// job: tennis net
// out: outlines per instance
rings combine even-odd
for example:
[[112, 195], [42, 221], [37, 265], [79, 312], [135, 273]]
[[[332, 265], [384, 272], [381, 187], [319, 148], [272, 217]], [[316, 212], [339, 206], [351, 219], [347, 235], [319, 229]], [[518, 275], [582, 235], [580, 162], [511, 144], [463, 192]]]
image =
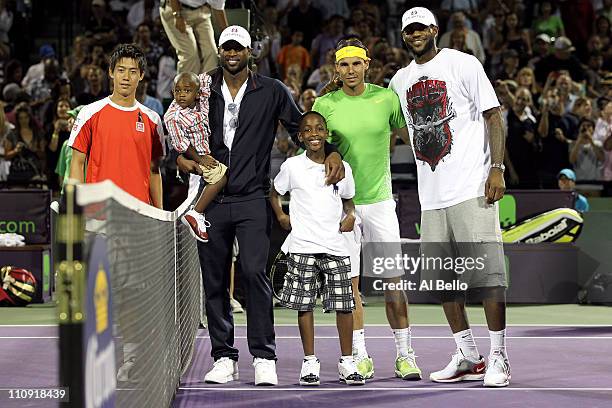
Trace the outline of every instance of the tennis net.
[[[195, 241], [178, 219], [188, 208], [192, 200], [188, 199], [174, 212], [162, 211], [142, 203], [108, 181], [102, 183], [78, 186], [76, 200], [82, 214], [80, 218], [86, 227], [83, 239], [83, 258], [87, 274], [93, 274], [105, 264], [98, 260], [100, 248], [104, 248], [102, 258], [107, 260], [109, 303], [112, 308], [112, 327], [107, 327], [111, 344], [104, 346], [105, 353], [114, 355], [114, 374], [110, 375], [109, 363], [90, 363], [102, 358], [102, 340], [96, 340], [96, 349], [92, 351], [86, 327], [81, 334], [86, 345], [82, 353], [84, 379], [83, 383], [85, 406], [100, 406], [99, 402], [113, 398], [117, 407], [170, 407], [181, 377], [191, 362], [200, 318], [201, 299], [199, 262]], [[95, 336], [101, 336], [100, 323], [104, 292], [97, 277], [95, 284], [86, 286], [84, 302], [90, 297], [94, 303], [94, 317], [85, 313], [84, 324], [87, 328], [87, 319], [94, 319]], [[98, 245], [99, 240], [105, 241], [103, 246]], [[106, 367], [106, 375], [101, 367]]]

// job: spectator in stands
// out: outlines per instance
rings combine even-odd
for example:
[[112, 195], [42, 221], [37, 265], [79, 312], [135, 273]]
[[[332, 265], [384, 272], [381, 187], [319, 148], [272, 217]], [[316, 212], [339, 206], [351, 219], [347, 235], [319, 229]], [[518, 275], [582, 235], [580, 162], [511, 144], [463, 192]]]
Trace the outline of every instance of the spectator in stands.
[[278, 54], [280, 53], [282, 37], [278, 27], [278, 12], [276, 8], [271, 6], [264, 9], [264, 31], [268, 37], [268, 45], [266, 49], [267, 54], [266, 63], [261, 65], [265, 66], [265, 71], [260, 71], [263, 75], [279, 77], [276, 61]]
[[160, 17], [168, 39], [176, 51], [178, 59], [177, 73], [190, 72], [198, 74], [212, 70], [217, 66], [217, 47], [215, 43], [214, 34], [211, 18], [213, 15], [221, 30], [225, 29], [228, 25], [225, 9], [225, 0], [167, 0], [164, 7], [160, 9]]
[[384, 79], [385, 76], [383, 63], [379, 60], [373, 58], [370, 62], [368, 71], [366, 73], [366, 82], [374, 84], [380, 86], [385, 86]]
[[36, 80], [44, 78], [44, 65], [46, 60], [55, 58], [55, 52], [52, 46], [48, 44], [45, 44], [40, 47], [39, 52], [40, 62], [29, 67], [24, 78], [21, 83], [21, 85], [24, 89], [28, 89], [30, 83]]
[[98, 65], [89, 65], [87, 72], [87, 90], [76, 97], [78, 105], [86, 105], [101, 99], [108, 95], [108, 91], [104, 85], [103, 78], [104, 72]]
[[537, 35], [534, 41], [534, 47], [533, 52], [534, 56], [529, 60], [527, 64], [530, 68], [535, 69], [537, 63], [538, 63], [543, 59], [550, 55], [550, 45], [551, 41], [550, 37], [546, 34], [542, 33], [542, 34]]
[[576, 174], [576, 181], [596, 181], [601, 180], [602, 165], [605, 159], [602, 141], [592, 139], [596, 122], [589, 118], [584, 118], [580, 121], [577, 139], [570, 144], [570, 154], [569, 159]]
[[43, 78], [32, 81], [27, 89], [28, 94], [31, 96], [32, 100], [30, 104], [33, 113], [37, 119], [42, 122], [43, 120], [43, 116], [49, 104], [52, 103], [52, 91], [60, 77], [60, 65], [56, 59], [46, 59], [44, 65], [44, 74]]
[[554, 71], [565, 70], [569, 72], [572, 79], [576, 81], [581, 82], [585, 80], [585, 72], [581, 63], [573, 53], [575, 49], [568, 37], [558, 37], [554, 43], [554, 53], [541, 59], [535, 66], [536, 79], [538, 83], [543, 84], [549, 74]]
[[461, 30], [453, 30], [451, 33], [450, 44], [450, 48], [461, 51], [468, 54], [472, 55], [475, 53], [470, 49], [469, 49], [466, 43], [466, 33]]
[[517, 76], [520, 62], [519, 57], [519, 53], [514, 49], [506, 49], [502, 54], [502, 64], [501, 69], [495, 76], [496, 79], [505, 80], [513, 79]]
[[[466, 35], [466, 43], [468, 48], [472, 50], [479, 61], [484, 64], [485, 60], [485, 55], [480, 36], [477, 32], [468, 28], [466, 24], [466, 17], [464, 13], [459, 11], [452, 14], [451, 17], [451, 23], [453, 31], [463, 31]], [[450, 43], [451, 31], [449, 31], [442, 35], [439, 41], [439, 47], [444, 48], [449, 48]]]
[[563, 107], [563, 112], [564, 114], [571, 111], [575, 102], [578, 97], [577, 92], [580, 88], [579, 86], [572, 81], [572, 79], [568, 73], [562, 70], [557, 77], [555, 85], [558, 91], [560, 102]]
[[150, 76], [149, 85], [149, 91], [154, 95], [156, 91], [159, 60], [164, 52], [163, 48], [156, 42], [151, 39], [151, 28], [149, 23], [142, 23], [138, 25], [136, 33], [134, 37], [134, 43], [142, 49], [146, 56], [147, 60], [147, 72]]
[[303, 91], [300, 97], [300, 103], [299, 105], [303, 112], [307, 112], [312, 110], [312, 107], [317, 96], [317, 92], [313, 89], [312, 88], [308, 88]]
[[593, 21], [595, 21], [595, 15], [591, 0], [561, 0], [559, 4], [564, 25], [566, 35], [578, 48], [581, 53], [584, 49], [587, 41], [593, 30]]
[[0, 182], [6, 181], [9, 173], [10, 165], [10, 161], [6, 157], [5, 152], [6, 141], [9, 136], [14, 130], [14, 125], [7, 121], [5, 115], [4, 111], [3, 106], [0, 106]]
[[323, 19], [327, 20], [333, 18], [334, 16], [338, 16], [344, 19], [348, 18], [350, 14], [350, 10], [347, 3], [347, 0], [314, 0], [313, 3], [316, 7], [320, 9], [323, 15]]
[[592, 115], [592, 104], [589, 98], [583, 96], [576, 99], [571, 110], [563, 115], [561, 125], [561, 129], [568, 139], [575, 140], [577, 139], [579, 132], [579, 124], [584, 119], [591, 119]]
[[612, 144], [610, 143], [612, 136], [612, 99], [603, 97], [598, 100], [599, 116], [596, 122], [593, 139], [602, 143], [605, 151], [605, 158], [602, 176], [603, 180], [610, 182], [612, 179]]
[[167, 108], [170, 104], [174, 97], [172, 93], [174, 84], [173, 82], [177, 73], [176, 69], [177, 65], [172, 47], [167, 47], [159, 61], [158, 68], [156, 98], [162, 101], [162, 105]]
[[15, 110], [16, 117], [15, 130], [4, 141], [5, 159], [11, 160], [11, 168], [7, 179], [11, 184], [26, 185], [35, 180], [43, 180], [45, 171], [45, 153], [46, 145], [40, 130], [36, 124], [30, 109], [26, 103], [20, 103]]
[[[576, 191], [576, 175], [572, 169], [566, 168], [560, 171], [557, 176], [558, 180], [558, 186], [560, 190], [567, 191]], [[582, 213], [589, 211], [590, 207], [587, 199], [582, 194], [576, 193], [576, 198], [574, 206], [574, 209]]]
[[326, 58], [326, 63], [312, 72], [307, 81], [307, 86], [315, 89], [318, 94], [323, 88], [332, 78], [334, 74], [335, 70], [335, 48], [328, 51]]
[[93, 33], [91, 38], [93, 44], [105, 47], [111, 47], [118, 39], [116, 31], [117, 26], [113, 20], [109, 16], [107, 12], [105, 0], [92, 0], [91, 5], [91, 16], [89, 20], [84, 26]]
[[590, 97], [597, 97], [601, 96], [601, 84], [603, 77], [606, 72], [603, 70], [604, 58], [602, 52], [594, 51], [589, 54], [587, 66], [585, 73], [586, 77], [587, 93]]
[[84, 35], [79, 35], [75, 37], [71, 50], [71, 53], [64, 58], [63, 63], [63, 67], [69, 79], [74, 80], [79, 75], [81, 66], [87, 63], [88, 58], [90, 57], [89, 48], [89, 40]]
[[292, 31], [300, 31], [304, 34], [303, 45], [306, 49], [311, 49], [311, 43], [318, 33], [319, 27], [315, 22], [319, 22], [322, 21], [322, 14], [320, 10], [311, 4], [311, 0], [299, 0], [297, 5], [290, 10], [288, 14], [288, 25]]
[[135, 93], [136, 100], [148, 108], [152, 110], [157, 113], [162, 118], [164, 114], [164, 109], [161, 101], [158, 99], [149, 95], [149, 86], [151, 78], [148, 72], [147, 72], [139, 83]]
[[538, 134], [542, 141], [542, 151], [540, 157], [538, 170], [541, 187], [546, 188], [553, 188], [556, 184], [556, 176], [559, 170], [563, 168], [569, 167], [569, 154], [568, 147], [569, 141], [562, 131], [562, 117], [564, 108], [560, 100], [557, 87], [553, 87], [544, 92], [541, 104], [541, 117], [537, 129]]
[[70, 117], [67, 113], [72, 109], [71, 102], [67, 99], [59, 99], [54, 105], [55, 110], [51, 129], [46, 138], [47, 152], [46, 151], [47, 174], [46, 175], [50, 182], [50, 187], [55, 190], [59, 188], [59, 183], [53, 182], [57, 179], [54, 177], [50, 177], [52, 172], [56, 167], [60, 151], [65, 141], [69, 139], [71, 128], [69, 121]]
[[287, 67], [286, 74], [283, 79], [283, 83], [288, 87], [295, 103], [297, 103], [299, 99], [302, 92], [303, 74], [302, 70], [298, 64], [293, 64]]
[[13, 23], [13, 14], [7, 7], [6, 0], [0, 0], [0, 47], [3, 48], [5, 53], [9, 50], [10, 42], [9, 36], [8, 34], [12, 27]]
[[[469, 19], [467, 22], [469, 29], [478, 22], [478, 18], [479, 0], [443, 0], [440, 5], [440, 11], [437, 16], [441, 20], [441, 24], [444, 24], [450, 16], [450, 21], [446, 30], [451, 30], [453, 27], [453, 13], [460, 12]], [[444, 28], [444, 25], [440, 26]]]
[[287, 75], [288, 68], [293, 65], [298, 65], [302, 73], [308, 70], [311, 65], [310, 55], [307, 49], [301, 44], [304, 39], [304, 34], [300, 31], [293, 31], [291, 38], [291, 43], [282, 47], [276, 59], [284, 79]]
[[[529, 67], [522, 67], [518, 72], [514, 79], [519, 87], [523, 87], [529, 90], [533, 101], [537, 101], [540, 96], [541, 90], [537, 83], [535, 79], [535, 75], [533, 69]], [[534, 106], [532, 103], [532, 110]]]
[[507, 125], [506, 150], [505, 161], [508, 171], [506, 176], [509, 185], [511, 185], [515, 188], [538, 188], [537, 169], [536, 165], [539, 146], [539, 141], [536, 135], [536, 120], [530, 108], [533, 103], [531, 94], [527, 88], [521, 87], [516, 92], [514, 96], [513, 106], [508, 112], [506, 121]]
[[22, 81], [23, 77], [23, 69], [20, 61], [16, 59], [12, 59], [6, 63], [4, 73], [4, 80], [0, 88], [0, 95], [4, 89], [6, 85], [13, 83], [14, 84], [20, 85]]
[[159, 18], [159, 0], [139, 0], [132, 5], [129, 11], [126, 19], [131, 32], [135, 33], [140, 25], [144, 23], [147, 24], [153, 24], [154, 21]]
[[565, 36], [565, 31], [563, 23], [552, 1], [542, 1], [539, 5], [539, 14], [533, 25], [533, 30], [536, 35], [538, 35], [543, 33], [551, 37]]
[[525, 65], [528, 60], [532, 55], [532, 49], [528, 30], [522, 29], [517, 13], [511, 12], [506, 16], [504, 30], [504, 42], [503, 46], [505, 50], [512, 49], [517, 51], [522, 65]]
[[312, 68], [317, 68], [326, 63], [326, 56], [328, 51], [334, 49], [337, 43], [343, 35], [344, 29], [344, 20], [341, 16], [337, 15], [332, 17], [324, 24], [322, 33], [316, 36], [312, 42], [311, 51]]
[[594, 34], [598, 35], [602, 41], [602, 49], [609, 49], [611, 38], [612, 40], [612, 31], [611, 26], [612, 22], [607, 17], [603, 15], [598, 15], [595, 21], [594, 28], [595, 26]]

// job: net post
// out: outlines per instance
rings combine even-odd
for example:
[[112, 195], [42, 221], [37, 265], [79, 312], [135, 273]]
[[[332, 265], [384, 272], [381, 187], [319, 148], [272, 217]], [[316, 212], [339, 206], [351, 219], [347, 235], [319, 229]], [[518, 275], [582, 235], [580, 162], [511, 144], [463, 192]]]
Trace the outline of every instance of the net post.
[[84, 368], [83, 334], [85, 318], [85, 293], [86, 269], [83, 258], [84, 232], [84, 222], [81, 209], [76, 202], [76, 184], [66, 184], [60, 208], [57, 231], [57, 281], [58, 305], [60, 385], [69, 391], [69, 402], [63, 402], [61, 406], [66, 407], [85, 407], [84, 382], [85, 375]]

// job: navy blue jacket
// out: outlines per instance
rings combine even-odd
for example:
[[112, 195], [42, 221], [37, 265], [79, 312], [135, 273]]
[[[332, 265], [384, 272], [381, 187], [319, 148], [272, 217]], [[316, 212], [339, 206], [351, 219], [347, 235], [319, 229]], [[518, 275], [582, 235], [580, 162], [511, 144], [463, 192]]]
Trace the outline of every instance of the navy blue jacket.
[[210, 146], [212, 157], [228, 166], [228, 181], [222, 193], [218, 195], [216, 201], [222, 202], [241, 201], [267, 197], [270, 186], [269, 174], [270, 170], [270, 154], [274, 142], [279, 121], [283, 124], [296, 144], [299, 144], [297, 138], [298, 125], [301, 115], [287, 87], [278, 80], [249, 72], [245, 94], [241, 102], [238, 117], [238, 124], [230, 151], [223, 142], [223, 123], [225, 108], [225, 103], [222, 92], [223, 70], [218, 68], [212, 72], [211, 94], [209, 100], [209, 117], [211, 133]]

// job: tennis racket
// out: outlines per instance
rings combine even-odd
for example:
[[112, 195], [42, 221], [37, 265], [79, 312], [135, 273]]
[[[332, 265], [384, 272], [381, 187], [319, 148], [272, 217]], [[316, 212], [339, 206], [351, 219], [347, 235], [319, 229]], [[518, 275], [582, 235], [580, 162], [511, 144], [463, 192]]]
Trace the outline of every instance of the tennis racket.
[[273, 295], [276, 299], [280, 300], [281, 291], [284, 285], [285, 277], [288, 269], [287, 262], [287, 256], [281, 251], [279, 251], [274, 260], [270, 269], [270, 275], [269, 277], [271, 282]]

